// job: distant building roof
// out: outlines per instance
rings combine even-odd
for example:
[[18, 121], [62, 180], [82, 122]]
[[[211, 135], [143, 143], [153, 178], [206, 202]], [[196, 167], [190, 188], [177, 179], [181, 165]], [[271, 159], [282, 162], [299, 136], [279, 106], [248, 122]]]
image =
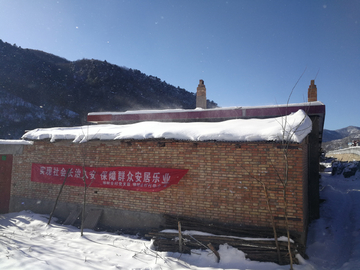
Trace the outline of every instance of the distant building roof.
[[309, 116], [313, 115], [324, 116], [325, 112], [325, 105], [318, 101], [314, 102], [310, 102], [284, 105], [256, 106], [252, 107], [233, 107], [209, 109], [199, 109], [199, 108], [190, 110], [180, 109], [154, 110], [124, 111], [126, 112], [94, 112], [88, 113], [87, 120], [88, 122], [100, 124], [108, 123], [117, 124], [126, 124], [147, 121], [178, 122], [217, 122], [231, 119], [268, 118], [283, 116], [297, 111], [301, 109], [306, 112]]

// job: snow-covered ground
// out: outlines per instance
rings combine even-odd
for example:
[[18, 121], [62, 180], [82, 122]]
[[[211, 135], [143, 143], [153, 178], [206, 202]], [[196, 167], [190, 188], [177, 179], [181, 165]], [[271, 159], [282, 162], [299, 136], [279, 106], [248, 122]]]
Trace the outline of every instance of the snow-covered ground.
[[308, 260], [319, 269], [332, 269], [351, 270], [360, 269], [360, 173], [358, 170], [356, 174], [348, 179], [341, 175], [322, 174], [320, 198], [326, 200], [321, 204], [320, 213], [321, 218], [313, 222], [309, 229], [308, 238], [307, 253], [310, 259]]
[[[47, 226], [48, 216], [24, 211], [23, 212], [0, 215], [0, 269], [29, 269], [33, 270], [50, 269], [135, 269], [139, 270], [162, 269], [243, 269], [264, 270], [289, 269], [289, 265], [283, 267], [273, 263], [266, 263], [247, 260], [244, 253], [227, 245], [221, 246], [219, 251], [221, 258], [220, 263], [216, 263], [216, 257], [209, 251], [194, 250], [191, 255], [175, 253], [157, 252], [153, 250], [151, 241], [138, 239], [134, 236], [121, 235], [85, 230], [83, 238], [80, 236], [80, 232], [77, 228], [70, 226], [63, 226], [53, 222]], [[307, 254], [310, 257], [306, 260], [300, 258], [301, 265], [295, 265], [293, 269], [302, 270], [327, 269], [360, 269], [360, 171], [354, 176], [346, 179], [341, 175], [332, 176], [328, 174], [323, 174], [321, 182], [321, 198], [325, 200], [321, 205], [321, 218], [312, 223], [309, 228]]]

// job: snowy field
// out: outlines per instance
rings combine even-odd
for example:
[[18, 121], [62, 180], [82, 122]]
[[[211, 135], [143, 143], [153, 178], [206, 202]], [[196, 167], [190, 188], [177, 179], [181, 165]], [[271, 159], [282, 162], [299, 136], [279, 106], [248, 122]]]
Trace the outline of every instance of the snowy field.
[[[83, 238], [80, 236], [80, 232], [77, 228], [70, 226], [63, 226], [53, 222], [47, 226], [48, 215], [41, 215], [30, 212], [24, 211], [23, 212], [0, 215], [0, 269], [29, 269], [33, 270], [50, 269], [123, 269], [149, 270], [158, 269], [223, 269], [264, 270], [289, 269], [289, 265], [283, 267], [273, 263], [266, 263], [247, 260], [244, 253], [227, 245], [221, 246], [219, 251], [221, 258], [220, 262], [216, 263], [216, 257], [208, 250], [203, 251], [195, 250], [189, 255], [175, 253], [157, 252], [153, 250], [151, 241], [139, 239], [135, 236], [119, 235], [108, 233], [85, 230]], [[346, 179], [342, 175], [333, 176], [323, 173], [321, 181], [321, 198], [325, 200], [321, 205], [321, 218], [312, 223], [309, 228], [307, 252], [309, 258], [305, 260], [300, 258], [301, 264], [293, 267], [298, 270], [327, 269], [347, 269], [351, 270], [360, 269], [360, 171], [356, 175]]]

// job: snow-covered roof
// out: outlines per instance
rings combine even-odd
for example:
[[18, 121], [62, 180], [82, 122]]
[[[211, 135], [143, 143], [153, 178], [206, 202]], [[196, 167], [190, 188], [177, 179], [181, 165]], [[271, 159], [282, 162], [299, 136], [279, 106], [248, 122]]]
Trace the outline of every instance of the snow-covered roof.
[[300, 110], [287, 116], [263, 119], [236, 119], [219, 122], [162, 122], [148, 121], [124, 125], [115, 125], [111, 124], [80, 126], [81, 127], [65, 127], [38, 129], [32, 130], [23, 135], [22, 139], [27, 140], [37, 140], [50, 139], [51, 143], [57, 140], [73, 140], [74, 143], [82, 143], [91, 140], [114, 140], [133, 139], [137, 140], [150, 139], [168, 139], [198, 141], [279, 141], [283, 140], [300, 143], [311, 131], [312, 127], [312, 121], [303, 110]]
[[33, 144], [33, 142], [24, 140], [8, 140], [0, 139], [0, 145], [6, 144], [13, 145], [26, 145]]

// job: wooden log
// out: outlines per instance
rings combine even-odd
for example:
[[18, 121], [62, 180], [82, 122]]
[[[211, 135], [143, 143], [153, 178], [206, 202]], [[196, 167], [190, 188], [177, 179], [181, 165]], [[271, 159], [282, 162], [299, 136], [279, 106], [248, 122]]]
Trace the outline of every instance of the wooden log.
[[[227, 236], [215, 236], [217, 235], [212, 236], [194, 235], [199, 241], [204, 242], [219, 243], [223, 243], [221, 244], [227, 243], [230, 245], [242, 245], [251, 247], [252, 246], [257, 247], [261, 247], [269, 249], [276, 249], [275, 240], [246, 240], [235, 237]], [[148, 237], [161, 237], [171, 239], [175, 239], [178, 235], [175, 233], [161, 233], [163, 232], [155, 233], [153, 232], [146, 235]], [[287, 242], [279, 242], [279, 248], [287, 250]], [[182, 234], [182, 238], [188, 240], [186, 241], [191, 241], [191, 237], [187, 235]], [[296, 246], [293, 242], [291, 245], [293, 249], [296, 249]]]
[[[240, 250], [245, 253], [247, 258], [251, 260], [255, 260], [265, 262], [269, 261], [281, 264], [287, 264], [291, 261], [288, 255], [287, 242], [279, 242], [279, 253], [281, 258], [280, 262], [279, 259], [277, 250], [274, 240], [265, 241], [263, 240], [247, 240], [229, 236], [225, 237], [219, 236], [195, 235], [196, 239], [192, 236], [182, 234], [183, 246], [183, 253], [190, 253], [192, 249], [203, 249], [210, 248], [203, 245], [202, 243], [210, 242], [215, 250], [219, 249], [219, 246], [226, 243], [231, 246]], [[159, 251], [178, 252], [178, 234], [174, 233], [170, 233], [158, 232], [160, 233], [150, 232], [147, 236], [153, 238], [155, 249]], [[292, 243], [291, 247], [294, 255], [295, 255], [296, 245]], [[293, 261], [295, 258], [293, 255]]]
[[220, 255], [217, 251], [210, 242], [207, 246], [208, 246], [211, 251], [215, 254], [217, 258], [217, 261], [219, 264], [220, 260]]
[[[229, 224], [218, 223], [205, 221], [193, 218], [185, 217], [178, 217], [170, 215], [164, 215], [165, 220], [165, 224], [164, 228], [169, 229], [177, 229], [176, 225], [179, 220], [181, 220], [183, 230], [196, 230], [216, 234], [220, 235], [225, 234], [229, 234], [238, 236], [242, 237], [246, 237], [267, 238], [274, 237], [273, 229], [271, 228], [258, 227], [248, 226], [241, 226]], [[286, 229], [277, 229], [278, 235], [286, 235]], [[293, 232], [291, 234], [291, 238], [295, 240], [301, 236], [297, 233]]]

